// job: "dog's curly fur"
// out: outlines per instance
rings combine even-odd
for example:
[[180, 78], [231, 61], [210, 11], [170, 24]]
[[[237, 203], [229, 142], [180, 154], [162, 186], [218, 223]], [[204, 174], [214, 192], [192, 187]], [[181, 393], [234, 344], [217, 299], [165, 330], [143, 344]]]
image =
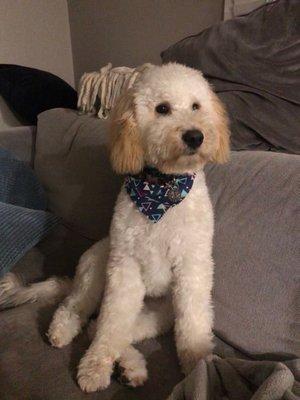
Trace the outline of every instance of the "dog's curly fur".
[[[213, 212], [202, 167], [208, 162], [225, 162], [229, 154], [229, 135], [227, 118], [223, 106], [200, 72], [182, 65], [171, 63], [163, 66], [151, 66], [144, 71], [131, 89], [119, 99], [112, 116], [109, 143], [112, 167], [120, 174], [135, 174], [150, 165], [167, 174], [197, 173], [192, 189], [186, 198], [178, 205], [170, 209], [158, 223], [153, 223], [137, 210], [123, 186], [116, 204], [109, 237], [95, 244], [81, 257], [71, 292], [56, 311], [48, 332], [49, 339], [53, 346], [60, 347], [67, 345], [79, 332], [90, 316], [102, 302], [101, 308], [94, 332], [92, 344], [80, 362], [78, 373], [78, 382], [83, 391], [91, 392], [105, 388], [109, 385], [114, 364], [118, 362], [129, 385], [140, 386], [147, 378], [146, 364], [142, 355], [133, 347], [133, 343], [167, 332], [175, 322], [175, 333], [178, 356], [184, 372], [188, 373], [199, 359], [210, 354], [213, 348], [212, 335], [213, 312], [211, 301], [211, 292], [213, 280], [212, 242], [213, 234]], [[202, 145], [192, 153], [182, 139], [183, 132], [193, 129], [201, 130], [204, 137]], [[167, 102], [171, 110], [166, 116], [156, 113], [156, 105]], [[200, 109], [192, 106], [196, 103]]]

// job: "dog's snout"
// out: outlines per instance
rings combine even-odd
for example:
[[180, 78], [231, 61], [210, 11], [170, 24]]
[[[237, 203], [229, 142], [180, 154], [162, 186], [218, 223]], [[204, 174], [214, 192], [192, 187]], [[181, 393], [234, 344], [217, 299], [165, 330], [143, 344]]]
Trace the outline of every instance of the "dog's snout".
[[182, 136], [182, 139], [186, 144], [189, 148], [193, 149], [197, 149], [202, 144], [204, 137], [201, 131], [200, 130], [192, 129], [194, 130], [189, 130], [185, 132]]

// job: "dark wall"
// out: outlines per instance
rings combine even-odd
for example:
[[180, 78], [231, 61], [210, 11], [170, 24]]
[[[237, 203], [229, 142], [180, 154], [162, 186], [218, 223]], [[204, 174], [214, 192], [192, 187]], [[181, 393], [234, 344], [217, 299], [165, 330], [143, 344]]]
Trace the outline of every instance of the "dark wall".
[[195, 34], [209, 26], [220, 21], [223, 14], [223, 0], [68, 0], [75, 78], [76, 83], [84, 72], [96, 70], [111, 61], [114, 66], [135, 66], [145, 62], [160, 63], [160, 52], [171, 44], [188, 35]]

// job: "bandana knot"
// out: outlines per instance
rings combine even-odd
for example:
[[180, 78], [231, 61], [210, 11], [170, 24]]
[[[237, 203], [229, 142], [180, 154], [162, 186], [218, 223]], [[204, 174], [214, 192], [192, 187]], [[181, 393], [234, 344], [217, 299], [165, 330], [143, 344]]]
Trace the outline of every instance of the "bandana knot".
[[140, 212], [147, 216], [154, 223], [158, 222], [168, 210], [170, 208], [180, 203], [187, 196], [193, 185], [195, 177], [195, 174], [174, 175], [164, 174], [154, 168], [146, 167], [140, 174], [127, 176], [125, 180], [125, 187], [128, 194]]

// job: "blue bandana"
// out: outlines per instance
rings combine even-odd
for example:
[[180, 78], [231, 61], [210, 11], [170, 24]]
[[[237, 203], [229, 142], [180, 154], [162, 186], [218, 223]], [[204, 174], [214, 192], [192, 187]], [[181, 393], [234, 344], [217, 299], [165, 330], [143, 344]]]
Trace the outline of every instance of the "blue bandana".
[[195, 174], [175, 175], [169, 175], [161, 173], [157, 169], [146, 167], [141, 174], [127, 176], [125, 182], [125, 187], [128, 194], [139, 210], [141, 212], [148, 217], [151, 221], [155, 223], [159, 221], [167, 211], [170, 208], [178, 204], [187, 196], [193, 185]]

